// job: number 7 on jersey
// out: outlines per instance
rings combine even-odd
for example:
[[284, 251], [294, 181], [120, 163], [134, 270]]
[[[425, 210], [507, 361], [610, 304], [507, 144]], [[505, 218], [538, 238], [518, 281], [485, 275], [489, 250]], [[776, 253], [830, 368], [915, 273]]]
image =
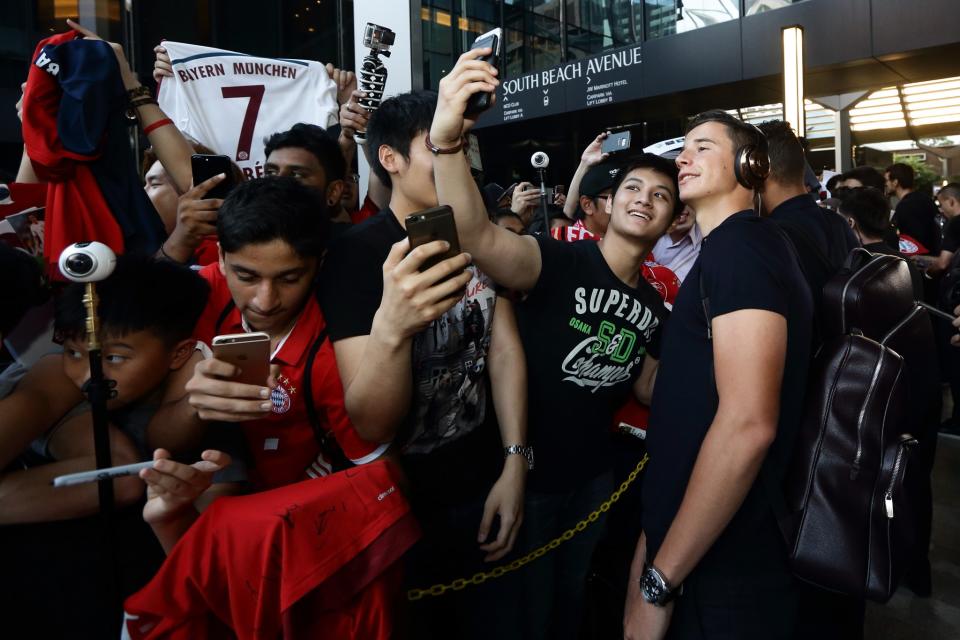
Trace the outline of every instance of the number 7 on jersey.
[[253, 134], [265, 89], [264, 85], [246, 85], [240, 86], [221, 87], [221, 92], [224, 99], [237, 98], [249, 98], [238, 141], [235, 160], [240, 161], [249, 160]]

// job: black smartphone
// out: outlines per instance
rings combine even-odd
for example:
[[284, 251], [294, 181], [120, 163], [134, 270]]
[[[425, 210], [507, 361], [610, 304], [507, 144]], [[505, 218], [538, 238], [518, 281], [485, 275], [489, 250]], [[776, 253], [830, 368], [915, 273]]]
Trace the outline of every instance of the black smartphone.
[[[492, 48], [492, 54], [479, 58], [499, 69], [502, 35], [502, 31], [499, 27], [491, 30], [479, 36], [471, 45], [471, 49], [484, 48]], [[482, 92], [474, 94], [469, 98], [465, 112], [466, 117], [475, 117], [491, 106], [494, 92]]]
[[405, 221], [411, 249], [436, 240], [445, 240], [450, 244], [447, 252], [432, 257], [423, 263], [420, 268], [421, 272], [426, 271], [440, 262], [456, 256], [461, 253], [453, 212], [449, 206], [443, 205], [411, 214], [406, 217]]
[[235, 185], [231, 162], [228, 156], [218, 155], [194, 154], [191, 158], [193, 185], [195, 186], [221, 173], [225, 175], [224, 179], [206, 194], [206, 199], [225, 198]]
[[631, 141], [631, 135], [629, 130], [616, 133], [612, 133], [605, 138], [602, 143], [601, 150], [604, 153], [615, 153], [625, 151], [630, 149]]

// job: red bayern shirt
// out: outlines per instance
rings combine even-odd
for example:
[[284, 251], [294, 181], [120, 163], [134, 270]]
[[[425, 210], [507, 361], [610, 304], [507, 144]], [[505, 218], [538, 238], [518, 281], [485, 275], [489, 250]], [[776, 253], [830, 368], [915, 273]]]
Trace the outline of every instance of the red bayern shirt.
[[[260, 490], [282, 486], [306, 479], [327, 475], [332, 471], [331, 463], [324, 458], [314, 428], [308, 416], [305, 394], [312, 393], [322, 432], [331, 434], [348, 459], [355, 464], [363, 464], [376, 459], [386, 451], [388, 445], [368, 442], [360, 438], [349, 419], [344, 404], [344, 396], [331, 341], [325, 338], [325, 321], [315, 297], [311, 295], [289, 335], [270, 362], [279, 366], [278, 383], [271, 396], [273, 409], [265, 418], [240, 423], [253, 461], [252, 482]], [[218, 264], [211, 264], [198, 271], [210, 284], [211, 292], [207, 306], [197, 326], [196, 333], [198, 339], [210, 344], [215, 335], [247, 332], [239, 310], [233, 304], [225, 277], [220, 271]], [[313, 361], [312, 372], [312, 389], [307, 389], [303, 383], [309, 350], [321, 338], [322, 342]]]

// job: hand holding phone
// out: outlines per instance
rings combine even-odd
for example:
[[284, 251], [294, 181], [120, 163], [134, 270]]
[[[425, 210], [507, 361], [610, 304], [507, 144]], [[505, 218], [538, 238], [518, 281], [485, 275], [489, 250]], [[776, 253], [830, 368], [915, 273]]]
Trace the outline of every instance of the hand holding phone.
[[438, 240], [442, 240], [448, 242], [449, 248], [446, 252], [428, 258], [420, 267], [419, 271], [424, 272], [443, 261], [458, 256], [461, 252], [453, 212], [449, 206], [443, 205], [409, 215], [405, 220], [406, 229], [409, 237], [411, 250], [419, 246]]
[[630, 149], [631, 141], [631, 135], [629, 130], [610, 134], [603, 140], [601, 148], [602, 153], [616, 153], [626, 151]]
[[374, 318], [374, 330], [379, 334], [393, 339], [408, 340], [449, 310], [462, 299], [473, 274], [468, 268], [471, 258], [460, 251], [452, 210], [446, 205], [415, 213], [404, 219], [409, 238], [394, 244], [383, 266], [384, 287], [380, 306]]
[[266, 384], [270, 374], [270, 338], [268, 334], [263, 332], [254, 332], [250, 333], [219, 335], [212, 340], [212, 351], [216, 359], [231, 364], [239, 369], [239, 373], [232, 381], [245, 384], [262, 386]]
[[[502, 31], [499, 27], [491, 30], [479, 36], [471, 45], [471, 49], [490, 48], [492, 53], [478, 59], [485, 61], [499, 69], [501, 50]], [[491, 106], [494, 94], [490, 92], [481, 92], [470, 95], [464, 114], [465, 118], [474, 118]]]
[[224, 174], [224, 179], [214, 187], [208, 190], [205, 197], [209, 199], [224, 199], [235, 186], [232, 164], [228, 156], [218, 155], [194, 154], [191, 158], [193, 185], [197, 185], [219, 174]]

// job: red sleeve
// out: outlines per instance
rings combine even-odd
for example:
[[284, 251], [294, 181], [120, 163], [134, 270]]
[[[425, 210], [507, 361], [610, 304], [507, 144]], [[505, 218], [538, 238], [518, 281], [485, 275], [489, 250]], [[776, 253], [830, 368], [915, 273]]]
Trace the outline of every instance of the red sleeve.
[[376, 205], [368, 195], [367, 195], [361, 208], [357, 211], [350, 214], [353, 224], [358, 224], [376, 214], [379, 210]]
[[219, 260], [219, 254], [218, 241], [216, 236], [208, 236], [203, 238], [194, 253], [194, 258], [197, 264], [203, 267], [217, 263]]
[[344, 394], [331, 341], [327, 338], [321, 346], [314, 361], [313, 372], [314, 381], [313, 390], [316, 408], [326, 417], [327, 427], [348, 459], [355, 464], [365, 464], [377, 459], [386, 451], [389, 445], [366, 441], [360, 437], [348, 416], [344, 402]]
[[214, 336], [218, 335], [216, 324], [225, 309], [231, 304], [232, 300], [225, 278], [220, 272], [218, 263], [213, 263], [199, 270], [198, 274], [207, 281], [211, 289], [207, 304], [194, 330], [194, 337], [210, 346]]

